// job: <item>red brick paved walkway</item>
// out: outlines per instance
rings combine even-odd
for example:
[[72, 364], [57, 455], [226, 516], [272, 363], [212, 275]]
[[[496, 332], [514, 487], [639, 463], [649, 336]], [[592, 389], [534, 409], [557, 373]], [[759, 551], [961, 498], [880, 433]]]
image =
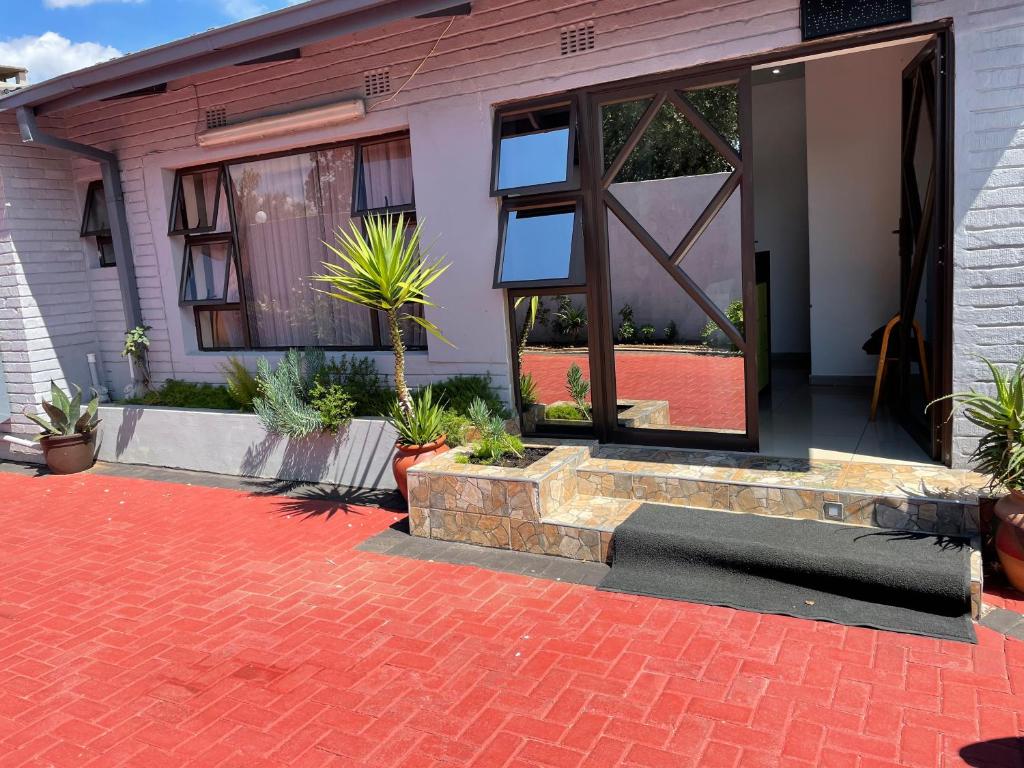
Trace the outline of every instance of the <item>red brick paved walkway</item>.
[[[615, 353], [616, 383], [619, 398], [668, 400], [671, 424], [687, 428], [745, 430], [743, 358], [661, 352], [619, 351]], [[587, 355], [526, 353], [523, 360], [523, 371], [532, 374], [538, 386], [539, 401], [546, 403], [569, 400], [566, 390], [566, 371], [576, 362], [590, 379]]]
[[[334, 511], [333, 505], [103, 476], [25, 478], [0, 474], [2, 576], [0, 580], [0, 766], [328, 766], [744, 766], [959, 766], [958, 749], [974, 742], [1018, 736], [1024, 723], [1024, 645], [981, 628], [976, 646], [595, 591], [574, 585], [355, 551], [353, 546], [397, 519], [391, 512], [353, 508], [306, 519], [301, 513]], [[992, 752], [993, 765], [1018, 765], [1019, 755]]]

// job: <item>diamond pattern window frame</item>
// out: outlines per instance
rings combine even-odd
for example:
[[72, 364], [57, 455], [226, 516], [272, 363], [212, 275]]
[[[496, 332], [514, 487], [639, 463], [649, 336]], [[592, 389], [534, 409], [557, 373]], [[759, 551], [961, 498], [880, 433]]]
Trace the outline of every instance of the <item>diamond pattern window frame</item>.
[[[578, 100], [576, 96], [554, 100], [550, 99], [527, 102], [518, 102], [514, 105], [496, 108], [493, 122], [491, 178], [490, 193], [491, 197], [524, 196], [546, 193], [574, 192], [580, 190], [581, 184], [578, 138], [579, 134], [578, 127], [579, 113]], [[498, 188], [502, 120], [512, 116], [523, 115], [555, 108], [567, 106], [568, 104], [570, 112], [568, 148], [566, 162], [566, 181], [507, 188]]]
[[[728, 319], [725, 313], [681, 267], [687, 254], [743, 181], [743, 161], [740, 153], [694, 108], [685, 95], [688, 91], [723, 85], [740, 85], [738, 80], [722, 80], [717, 82], [696, 83], [682, 91], [673, 86], [655, 89], [646, 94], [631, 94], [628, 99], [651, 98], [650, 102], [619, 151], [600, 180], [600, 190], [603, 203], [713, 322], [721, 328], [744, 356], [749, 352], [747, 339]], [[671, 105], [732, 165], [733, 170], [682, 239], [671, 253], [667, 252], [614, 195], [610, 188], [623, 166], [646, 132], [661, 108], [667, 104]], [[605, 166], [602, 146], [600, 168]], [[615, 103], [615, 98], [601, 103]]]

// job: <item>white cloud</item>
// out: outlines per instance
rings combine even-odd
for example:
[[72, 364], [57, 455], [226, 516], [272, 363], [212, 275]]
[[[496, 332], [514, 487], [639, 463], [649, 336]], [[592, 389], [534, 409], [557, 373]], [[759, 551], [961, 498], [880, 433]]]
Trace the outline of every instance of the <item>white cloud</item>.
[[102, 61], [121, 56], [122, 52], [113, 47], [93, 42], [83, 42], [75, 43], [55, 32], [46, 32], [41, 35], [16, 37], [0, 41], [0, 61], [7, 65], [23, 67], [29, 70], [29, 82], [35, 83], [48, 79], [57, 75], [83, 68]]
[[61, 9], [71, 7], [83, 7], [92, 5], [98, 2], [109, 2], [138, 3], [145, 2], [145, 0], [44, 0], [44, 6], [53, 9]]

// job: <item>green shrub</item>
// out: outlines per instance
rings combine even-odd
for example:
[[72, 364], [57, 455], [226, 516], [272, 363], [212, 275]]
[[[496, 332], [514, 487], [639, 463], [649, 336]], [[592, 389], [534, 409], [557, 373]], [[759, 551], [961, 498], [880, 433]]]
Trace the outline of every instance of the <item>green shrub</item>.
[[587, 416], [579, 410], [576, 406], [569, 404], [557, 404], [545, 408], [545, 419], [578, 421], [583, 420], [587, 420]]
[[665, 329], [664, 330], [665, 341], [670, 344], [672, 344], [676, 342], [678, 338], [679, 332], [677, 324], [675, 320], [670, 320]]
[[645, 324], [638, 329], [637, 334], [639, 342], [643, 344], [648, 344], [653, 343], [656, 331], [653, 325]]
[[470, 375], [461, 375], [452, 377], [433, 385], [433, 391], [438, 401], [443, 402], [446, 408], [468, 417], [471, 404], [477, 399], [482, 400], [491, 412], [508, 419], [508, 413], [501, 399], [492, 387], [490, 376]]
[[466, 444], [466, 434], [471, 424], [470, 420], [465, 416], [446, 408], [443, 412], [441, 421], [443, 432], [447, 437], [446, 444], [452, 447], [458, 447]]
[[304, 353], [296, 349], [289, 349], [275, 368], [271, 369], [269, 362], [263, 357], [257, 363], [257, 379], [261, 393], [253, 401], [254, 411], [269, 432], [295, 437], [302, 437], [323, 429], [320, 413], [309, 402], [309, 394], [324, 366], [324, 352], [310, 347]]
[[239, 410], [239, 406], [226, 387], [222, 385], [190, 382], [172, 379], [168, 379], [163, 386], [149, 391], [140, 397], [125, 399], [124, 403], [168, 407], [202, 409]]
[[229, 357], [227, 363], [221, 367], [225, 377], [225, 384], [227, 391], [241, 411], [252, 412], [253, 408], [252, 403], [259, 393], [259, 386], [255, 377], [248, 371], [243, 362], [236, 357]]
[[569, 296], [563, 295], [558, 298], [559, 305], [554, 317], [555, 328], [573, 344], [577, 343], [587, 325], [587, 316], [585, 307], [577, 306]]
[[630, 304], [626, 303], [619, 311], [619, 315], [621, 320], [617, 330], [617, 338], [620, 343], [629, 343], [634, 340], [636, 333], [636, 327], [634, 321], [634, 312]]
[[391, 404], [395, 399], [395, 392], [388, 386], [379, 372], [372, 358], [343, 355], [339, 359], [326, 362], [320, 372], [321, 379], [326, 383], [333, 383], [341, 385], [353, 401], [353, 416], [380, 416], [389, 412]]
[[472, 457], [482, 464], [496, 464], [507, 456], [521, 457], [525, 448], [520, 438], [507, 432], [505, 426], [505, 420], [491, 411], [483, 400], [478, 398], [470, 404], [468, 418], [480, 434], [480, 438], [473, 446]]
[[317, 379], [309, 391], [309, 404], [318, 413], [323, 430], [327, 431], [336, 432], [351, 421], [353, 415], [354, 403], [347, 391], [342, 385], [335, 383], [326, 383], [321, 379]]
[[[736, 350], [735, 346], [714, 321], [708, 320], [701, 333], [702, 340], [706, 346], [728, 346], [731, 350]], [[745, 332], [744, 325], [744, 313], [742, 299], [735, 299], [727, 306], [725, 314], [727, 318], [742, 336]]]

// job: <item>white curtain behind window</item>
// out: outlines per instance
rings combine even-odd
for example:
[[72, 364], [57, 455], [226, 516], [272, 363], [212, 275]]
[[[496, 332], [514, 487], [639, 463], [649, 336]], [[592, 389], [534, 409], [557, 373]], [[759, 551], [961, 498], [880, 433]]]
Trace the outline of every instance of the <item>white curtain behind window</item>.
[[253, 347], [315, 346], [369, 346], [374, 343], [368, 310], [327, 297], [316, 291], [310, 276], [320, 272], [329, 254], [322, 241], [333, 242], [333, 227], [347, 226], [352, 194], [353, 149], [349, 147], [317, 153], [307, 153], [232, 165], [229, 169], [235, 199], [236, 221]]
[[360, 202], [362, 209], [369, 210], [410, 205], [413, 201], [413, 185], [410, 142], [408, 137], [379, 143], [363, 145], [361, 149], [363, 196]]

